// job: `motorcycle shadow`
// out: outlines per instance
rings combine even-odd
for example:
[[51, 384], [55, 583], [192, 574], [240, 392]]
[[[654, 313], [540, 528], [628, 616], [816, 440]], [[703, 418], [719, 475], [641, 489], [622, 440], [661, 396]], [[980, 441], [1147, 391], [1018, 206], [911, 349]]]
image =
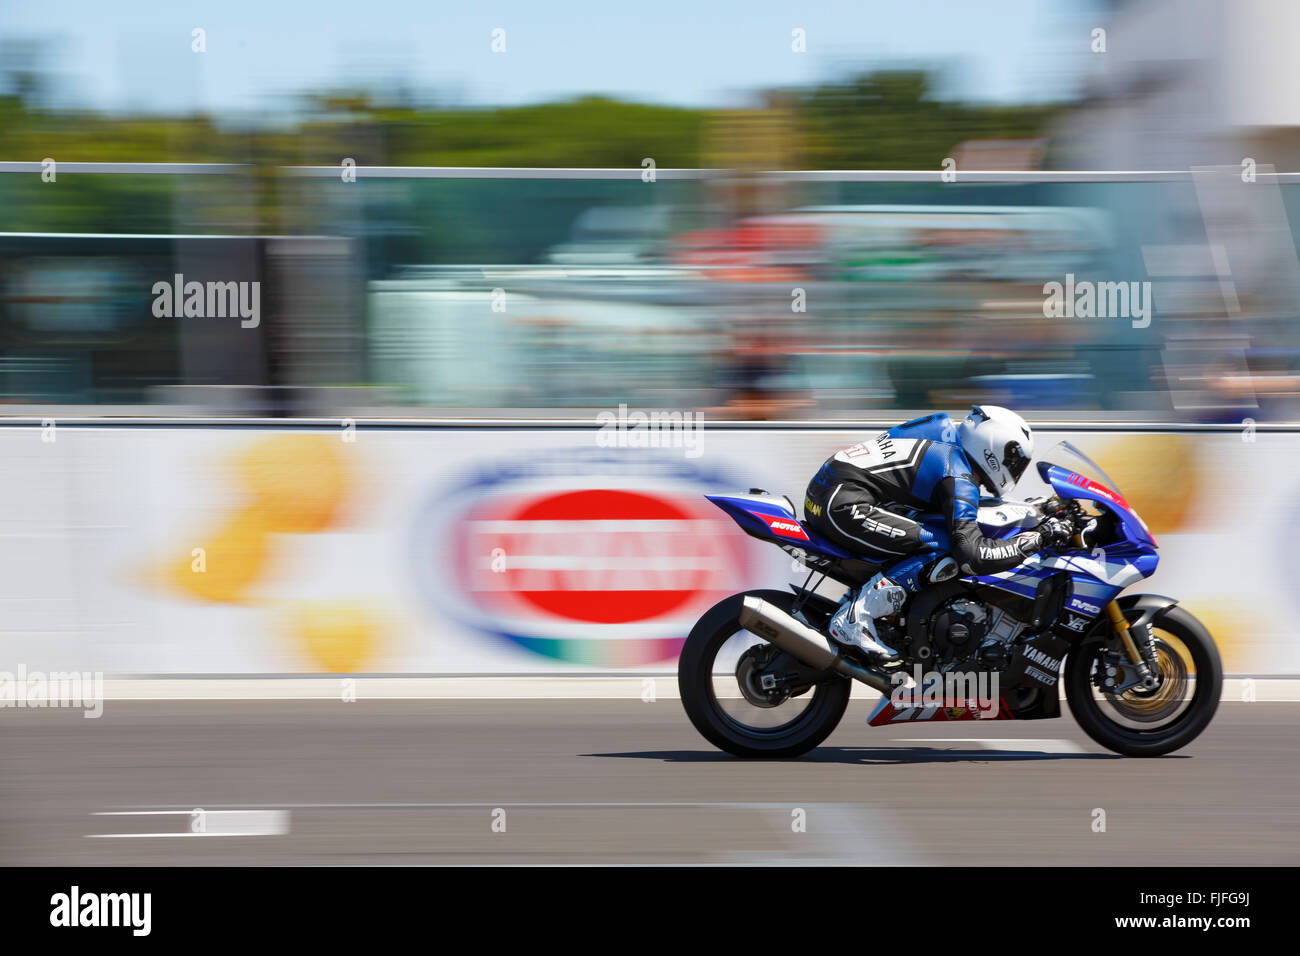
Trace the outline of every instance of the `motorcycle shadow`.
[[725, 762], [748, 763], [819, 763], [873, 765], [910, 765], [932, 763], [971, 763], [1016, 761], [1120, 760], [1125, 758], [1113, 753], [1068, 753], [1021, 750], [976, 749], [968, 747], [937, 747], [915, 746], [891, 747], [847, 747], [823, 746], [801, 756], [786, 758], [742, 758], [718, 750], [669, 750], [583, 754], [590, 757], [638, 759], [674, 763], [721, 763]]

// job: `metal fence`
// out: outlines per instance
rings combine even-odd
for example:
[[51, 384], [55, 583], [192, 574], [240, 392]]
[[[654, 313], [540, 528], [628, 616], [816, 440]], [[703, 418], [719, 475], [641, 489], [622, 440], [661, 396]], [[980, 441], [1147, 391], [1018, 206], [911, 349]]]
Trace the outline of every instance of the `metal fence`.
[[[721, 417], [802, 418], [860, 416], [864, 410], [958, 405], [976, 396], [1061, 415], [1156, 420], [1293, 419], [1300, 274], [1295, 255], [1300, 173], [1260, 172], [1247, 184], [1232, 170], [966, 172], [961, 170], [739, 172], [711, 169], [520, 169], [65, 163], [50, 181], [44, 163], [0, 163], [0, 392], [17, 412], [55, 405], [147, 412], [160, 406], [200, 412], [551, 415], [616, 404], [706, 409]], [[180, 273], [190, 280], [261, 282], [264, 315], [256, 331], [193, 317], [158, 318], [150, 313], [153, 285]], [[1148, 322], [1044, 315], [1046, 285], [1151, 282]], [[226, 238], [242, 251], [214, 253]]]

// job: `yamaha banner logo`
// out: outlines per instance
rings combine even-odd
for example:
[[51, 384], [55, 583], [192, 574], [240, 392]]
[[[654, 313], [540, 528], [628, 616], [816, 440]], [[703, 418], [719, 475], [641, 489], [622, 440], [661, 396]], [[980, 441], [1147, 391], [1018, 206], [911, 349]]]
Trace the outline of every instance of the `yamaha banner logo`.
[[594, 667], [634, 667], [674, 661], [691, 626], [708, 607], [752, 581], [754, 545], [703, 496], [734, 487], [741, 479], [702, 469], [674, 454], [651, 449], [611, 452], [586, 448], [544, 453], [529, 461], [507, 460], [488, 465], [460, 484], [438, 489], [419, 512], [413, 531], [419, 589], [435, 614], [448, 615], [485, 635], [549, 658]]

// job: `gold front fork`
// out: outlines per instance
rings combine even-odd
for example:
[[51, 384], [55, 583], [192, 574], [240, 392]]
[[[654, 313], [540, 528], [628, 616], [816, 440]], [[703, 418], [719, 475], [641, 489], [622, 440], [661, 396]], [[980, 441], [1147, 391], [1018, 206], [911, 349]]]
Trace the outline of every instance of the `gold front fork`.
[[1127, 621], [1117, 601], [1112, 600], [1105, 608], [1115, 630], [1123, 644], [1131, 662], [1137, 665], [1143, 665], [1144, 661], [1131, 635]]
[[[1117, 601], [1113, 600], [1106, 605], [1106, 611], [1114, 629], [1120, 638], [1131, 662], [1141, 668], [1145, 668], [1145, 663], [1131, 635], [1127, 621]], [[1072, 536], [1071, 543], [1076, 548], [1081, 549], [1085, 547], [1081, 532], [1077, 532]]]
[[[1145, 662], [1138, 649], [1131, 635], [1127, 620], [1117, 601], [1113, 600], [1106, 605], [1106, 611], [1114, 629], [1124, 646], [1127, 654], [1132, 663], [1141, 667], [1145, 667]], [[1081, 533], [1076, 533], [1073, 537], [1072, 542], [1075, 547], [1082, 549], [1084, 545]]]
[[[1131, 663], [1136, 666], [1143, 679], [1144, 686], [1153, 686], [1154, 679], [1131, 634], [1127, 620], [1117, 601], [1113, 600], [1106, 605], [1106, 612], [1116, 633], [1120, 638]], [[1081, 533], [1076, 533], [1073, 538], [1073, 544], [1080, 549], [1084, 547]]]

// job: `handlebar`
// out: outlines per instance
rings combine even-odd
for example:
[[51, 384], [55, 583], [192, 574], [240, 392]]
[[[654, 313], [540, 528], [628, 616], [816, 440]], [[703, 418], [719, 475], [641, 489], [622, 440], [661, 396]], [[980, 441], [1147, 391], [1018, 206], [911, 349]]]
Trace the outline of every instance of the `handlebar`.
[[1040, 507], [1043, 522], [1052, 519], [1068, 522], [1072, 536], [1081, 533], [1093, 519], [1086, 513], [1078, 501], [1073, 499], [1064, 500], [1054, 497], [1043, 502]]

